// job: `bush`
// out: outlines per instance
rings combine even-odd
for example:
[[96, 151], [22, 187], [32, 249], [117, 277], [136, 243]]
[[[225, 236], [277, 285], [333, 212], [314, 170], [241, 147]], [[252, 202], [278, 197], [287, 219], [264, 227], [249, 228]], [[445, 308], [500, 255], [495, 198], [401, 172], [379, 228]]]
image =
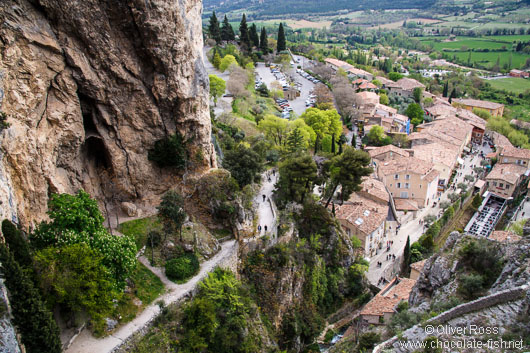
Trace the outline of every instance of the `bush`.
[[85, 243], [92, 249], [98, 252], [103, 256], [102, 263], [110, 272], [114, 280], [114, 286], [119, 289], [125, 287], [125, 281], [136, 267], [136, 255], [137, 249], [134, 239], [129, 236], [112, 236], [103, 225], [104, 219], [100, 212], [96, 201], [81, 189], [77, 195], [61, 194], [53, 194], [49, 203], [49, 212], [50, 222], [42, 222], [31, 236], [31, 245], [38, 250], [50, 247], [61, 247], [74, 244]]
[[461, 294], [467, 299], [474, 299], [478, 297], [483, 293], [484, 289], [484, 279], [481, 275], [473, 274], [466, 274], [461, 276], [460, 280], [460, 284], [458, 289]]
[[179, 257], [174, 258], [166, 262], [165, 269], [166, 275], [170, 280], [175, 281], [180, 281], [185, 280], [192, 277], [199, 271], [200, 265], [197, 256], [194, 254], [185, 254]]
[[176, 132], [176, 133], [156, 141], [153, 148], [148, 151], [148, 159], [156, 163], [160, 167], [175, 167], [180, 168], [184, 167], [187, 159], [187, 154], [186, 145], [180, 133]]

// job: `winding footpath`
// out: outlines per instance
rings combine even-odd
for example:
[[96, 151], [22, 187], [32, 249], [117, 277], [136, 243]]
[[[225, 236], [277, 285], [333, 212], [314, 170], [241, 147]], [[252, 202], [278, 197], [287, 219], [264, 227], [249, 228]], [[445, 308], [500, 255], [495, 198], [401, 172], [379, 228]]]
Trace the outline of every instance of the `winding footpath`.
[[[262, 186], [254, 200], [254, 204], [257, 205], [258, 223], [261, 228], [257, 234], [259, 237], [267, 235], [277, 236], [277, 216], [273, 199], [272, 198], [278, 176], [277, 171], [274, 175], [272, 171], [267, 171], [262, 176]], [[265, 231], [265, 226], [267, 226], [267, 231]]]
[[[235, 240], [231, 240], [222, 244], [222, 249], [213, 257], [202, 264], [199, 274], [192, 278], [187, 282], [183, 284], [177, 284], [170, 282], [164, 281], [164, 275], [162, 279], [164, 282], [166, 291], [151, 304], [144, 309], [135, 319], [120, 327], [111, 335], [100, 339], [93, 337], [89, 330], [84, 329], [65, 352], [67, 353], [110, 353], [119, 347], [134, 334], [143, 328], [159, 315], [160, 311], [160, 307], [156, 303], [163, 301], [167, 305], [178, 301], [191, 294], [202, 279], [217, 266], [221, 264], [232, 256], [237, 252], [237, 244]], [[154, 273], [160, 276], [161, 272], [148, 266]]]

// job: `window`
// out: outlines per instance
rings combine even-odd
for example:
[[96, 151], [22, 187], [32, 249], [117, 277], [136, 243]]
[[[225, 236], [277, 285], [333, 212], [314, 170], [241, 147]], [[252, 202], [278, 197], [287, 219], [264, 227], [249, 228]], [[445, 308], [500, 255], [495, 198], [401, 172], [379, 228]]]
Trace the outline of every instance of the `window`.
[[394, 179], [397, 180], [399, 179], [399, 174], [395, 174]]
[[493, 184], [493, 186], [497, 186], [497, 182], [494, 181]]
[[407, 174], [405, 178], [406, 180], [410, 180], [410, 175]]
[[410, 187], [409, 183], [406, 183], [405, 186], [406, 189], [409, 189]]
[[508, 158], [504, 158], [503, 161], [505, 163], [509, 162], [508, 161]]
[[397, 188], [401, 188], [401, 183], [397, 183]]
[[499, 183], [499, 187], [502, 188], [504, 187], [503, 183]]
[[403, 198], [408, 198], [408, 192], [401, 192], [400, 197]]

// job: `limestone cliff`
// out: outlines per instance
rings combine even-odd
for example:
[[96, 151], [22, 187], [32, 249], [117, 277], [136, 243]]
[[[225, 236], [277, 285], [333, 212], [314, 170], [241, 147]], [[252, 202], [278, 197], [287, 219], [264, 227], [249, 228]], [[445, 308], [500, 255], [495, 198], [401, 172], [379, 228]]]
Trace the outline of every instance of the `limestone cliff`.
[[0, 110], [8, 114], [11, 127], [1, 133], [0, 196], [2, 218], [18, 219], [27, 227], [44, 218], [49, 195], [54, 192], [76, 192], [80, 187], [101, 200], [110, 194], [124, 201], [148, 202], [180, 180], [179, 172], [161, 169], [148, 160], [147, 151], [158, 140], [178, 129], [190, 143], [190, 169], [199, 171], [217, 165], [210, 138], [210, 120], [208, 108], [208, 80], [202, 61], [201, 0], [6, 0], [0, 2]]

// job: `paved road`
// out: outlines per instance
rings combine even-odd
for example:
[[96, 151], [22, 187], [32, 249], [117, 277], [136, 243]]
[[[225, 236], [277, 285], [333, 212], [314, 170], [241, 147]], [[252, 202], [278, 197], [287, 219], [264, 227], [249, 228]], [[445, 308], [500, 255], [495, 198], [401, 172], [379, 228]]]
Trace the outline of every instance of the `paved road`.
[[143, 310], [135, 319], [121, 327], [111, 335], [100, 339], [93, 337], [89, 331], [85, 330], [80, 334], [69, 348], [64, 352], [69, 353], [109, 353], [114, 349], [120, 345], [127, 339], [142, 328], [160, 313], [160, 308], [156, 303], [161, 300], [167, 305], [175, 302], [181, 299], [190, 293], [202, 279], [220, 263], [234, 254], [237, 249], [235, 239], [222, 244], [222, 250], [212, 258], [201, 265], [200, 273], [184, 284], [166, 283], [166, 292], [158, 298], [150, 305]]
[[[292, 70], [291, 76], [294, 77], [295, 81], [302, 83], [301, 90], [301, 96], [292, 101], [288, 101], [293, 110], [296, 115], [299, 116], [306, 110], [305, 102], [307, 99], [310, 91], [314, 88], [314, 84], [296, 73], [296, 70]], [[257, 63], [256, 67], [256, 71], [270, 90], [272, 82], [277, 81], [274, 75], [271, 73], [270, 68], [266, 67], [264, 63]]]
[[[203, 60], [205, 68], [208, 74], [212, 74], [217, 76], [221, 78], [227, 82], [229, 78], [229, 71], [221, 72], [212, 65], [208, 59], [206, 53], [212, 48], [206, 48], [206, 46], [203, 50]], [[216, 107], [213, 103], [213, 98], [210, 102], [211, 105], [214, 106], [214, 112], [215, 116], [218, 116], [224, 112], [231, 112], [232, 109], [231, 105], [233, 98], [229, 97], [219, 97]]]
[[[258, 236], [270, 235], [277, 236], [277, 219], [272, 198], [275, 183], [276, 183], [279, 175], [277, 171], [273, 176], [273, 171], [267, 171], [262, 176], [262, 187], [254, 200], [254, 204], [257, 205], [258, 223], [261, 227], [261, 231], [258, 232]], [[265, 231], [265, 226], [267, 226], [267, 231]], [[270, 181], [268, 180], [270, 175]]]
[[[395, 230], [388, 231], [386, 240], [390, 240], [394, 242], [388, 253], [385, 246], [380, 250], [378, 254], [370, 259], [370, 265], [367, 277], [372, 284], [377, 286], [379, 280], [382, 276], [389, 280], [397, 273], [392, 271], [393, 261], [385, 259], [388, 254], [393, 254], [397, 257], [402, 255], [406, 242], [408, 236], [410, 236], [410, 243], [417, 241], [423, 233], [425, 227], [418, 222], [428, 215], [434, 215], [441, 218], [442, 210], [439, 206], [440, 201], [447, 201], [449, 194], [456, 191], [449, 189], [442, 194], [436, 207], [431, 206], [420, 210], [416, 218], [406, 223], [401, 225], [399, 231], [396, 236]], [[468, 191], [475, 182], [469, 183], [464, 179], [466, 175], [473, 175], [473, 165], [479, 166], [482, 159], [477, 152], [464, 158], [464, 166], [457, 169], [460, 174], [456, 176], [453, 185], [456, 185], [461, 182], [468, 184]], [[479, 147], [486, 154], [492, 150], [488, 147]], [[382, 262], [382, 268], [377, 267], [377, 262]]]

